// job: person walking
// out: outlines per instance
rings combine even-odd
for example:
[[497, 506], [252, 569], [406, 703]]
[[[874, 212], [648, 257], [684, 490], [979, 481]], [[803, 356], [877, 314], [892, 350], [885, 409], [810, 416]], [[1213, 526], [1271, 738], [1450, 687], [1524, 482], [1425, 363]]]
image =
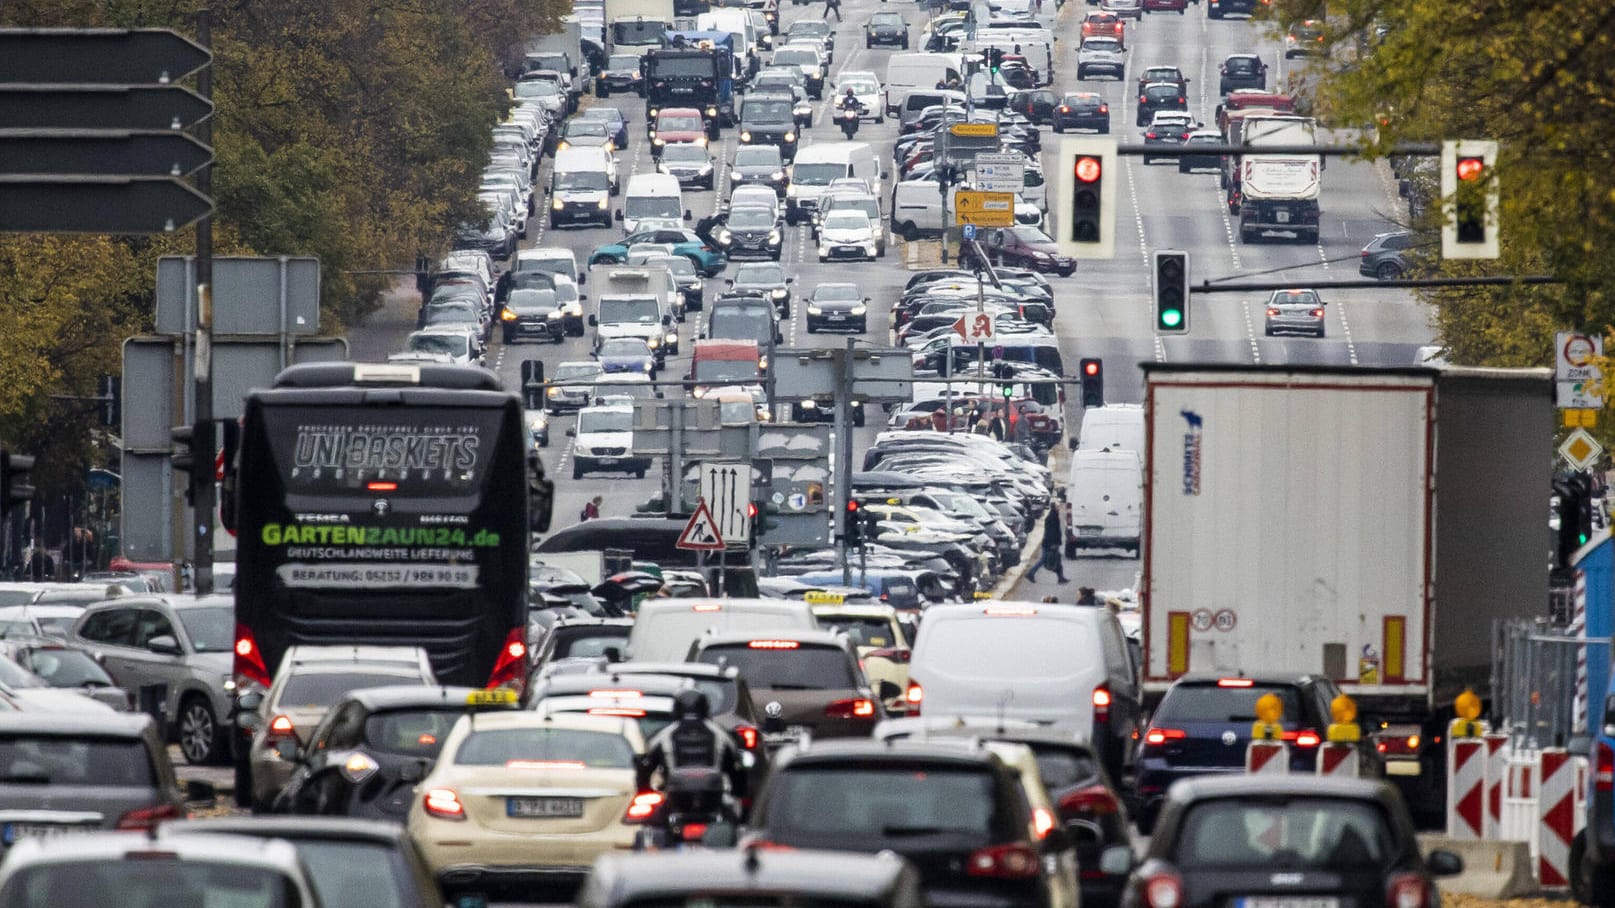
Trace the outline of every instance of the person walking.
[[841, 11], [840, 0], [826, 0], [826, 6], [824, 18], [828, 19], [831, 12], [835, 13], [838, 23], [842, 22], [842, 16]]
[[1063, 571], [1063, 549], [1064, 536], [1059, 517], [1058, 509], [1051, 506], [1044, 524], [1044, 533], [1041, 544], [1041, 558], [1025, 575], [1027, 580], [1035, 582], [1038, 569], [1047, 569], [1055, 572], [1058, 584], [1066, 584], [1068, 580]]
[[600, 506], [603, 501], [603, 496], [596, 495], [592, 500], [585, 504], [581, 514], [581, 521], [587, 521], [593, 519], [598, 519], [601, 515]]

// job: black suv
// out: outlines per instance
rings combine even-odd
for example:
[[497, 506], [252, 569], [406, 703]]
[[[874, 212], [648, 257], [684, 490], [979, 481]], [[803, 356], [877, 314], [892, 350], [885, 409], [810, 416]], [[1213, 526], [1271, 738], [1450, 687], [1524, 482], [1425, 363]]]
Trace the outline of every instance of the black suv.
[[1219, 92], [1225, 96], [1232, 90], [1240, 88], [1266, 89], [1268, 66], [1257, 54], [1244, 53], [1229, 55], [1219, 68]]
[[1062, 826], [1053, 828], [1041, 840], [1034, 837], [1031, 813], [1018, 772], [988, 750], [936, 744], [843, 739], [783, 750], [754, 809], [747, 844], [840, 850], [874, 854], [890, 851], [909, 859], [919, 870], [929, 905], [1041, 906], [1049, 904], [1061, 882], [1047, 857], [1071, 846]]
[[1051, 121], [1054, 132], [1061, 133], [1073, 129], [1093, 129], [1102, 135], [1110, 132], [1110, 112], [1108, 104], [1102, 95], [1090, 92], [1078, 92], [1065, 94], [1053, 112]]
[[754, 95], [746, 98], [741, 111], [739, 140], [741, 144], [772, 144], [780, 147], [782, 156], [788, 161], [793, 160], [798, 146], [799, 135], [793, 112], [794, 105], [792, 99], [782, 93], [771, 93], [764, 95]]
[[1144, 127], [1151, 122], [1156, 111], [1189, 111], [1185, 93], [1181, 86], [1172, 82], [1153, 82], [1145, 85], [1140, 91], [1137, 112], [1137, 126]]

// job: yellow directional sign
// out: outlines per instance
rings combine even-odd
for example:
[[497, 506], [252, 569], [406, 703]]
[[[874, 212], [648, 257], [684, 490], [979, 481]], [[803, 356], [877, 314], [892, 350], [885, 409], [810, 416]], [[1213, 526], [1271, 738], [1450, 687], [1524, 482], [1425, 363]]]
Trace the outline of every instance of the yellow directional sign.
[[952, 135], [962, 137], [994, 137], [998, 135], [998, 126], [994, 123], [956, 123], [949, 128]]
[[979, 227], [1009, 227], [1014, 225], [1014, 203], [1015, 197], [1013, 193], [969, 190], [959, 190], [955, 196], [955, 209], [956, 225], [973, 225]]

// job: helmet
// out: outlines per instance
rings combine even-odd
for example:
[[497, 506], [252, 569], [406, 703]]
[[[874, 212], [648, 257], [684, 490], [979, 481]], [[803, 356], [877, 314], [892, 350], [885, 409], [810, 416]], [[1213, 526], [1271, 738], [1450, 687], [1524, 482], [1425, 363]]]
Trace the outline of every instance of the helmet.
[[855, 94], [854, 88], [852, 86], [848, 86], [845, 93], [847, 97], [853, 97]]
[[675, 710], [680, 720], [703, 720], [709, 717], [710, 706], [705, 693], [691, 686], [677, 692], [674, 697]]

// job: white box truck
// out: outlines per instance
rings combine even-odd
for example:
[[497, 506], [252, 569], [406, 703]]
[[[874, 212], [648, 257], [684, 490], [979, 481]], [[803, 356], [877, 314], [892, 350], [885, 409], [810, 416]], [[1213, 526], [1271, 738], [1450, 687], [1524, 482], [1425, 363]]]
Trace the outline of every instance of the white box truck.
[[[1489, 697], [1493, 620], [1546, 613], [1549, 545], [1546, 521], [1554, 430], [1552, 375], [1548, 370], [1213, 366], [1145, 363], [1146, 427], [1142, 604], [1145, 696], [1155, 702], [1175, 678], [1191, 674], [1306, 673], [1326, 675], [1357, 700], [1366, 732], [1383, 722], [1420, 727], [1424, 742], [1440, 741], [1455, 698], [1467, 686]], [[1416, 807], [1431, 809], [1443, 798], [1442, 747], [1434, 744], [1402, 764], [1404, 790]]]
[[[1250, 151], [1240, 154], [1238, 216], [1241, 242], [1254, 244], [1267, 232], [1293, 232], [1299, 242], [1316, 243], [1319, 235], [1321, 180], [1324, 163], [1322, 156], [1290, 153], [1260, 153]], [[1242, 133], [1244, 143], [1252, 148], [1286, 146], [1315, 145], [1316, 122], [1311, 118], [1271, 116], [1244, 117]]]

